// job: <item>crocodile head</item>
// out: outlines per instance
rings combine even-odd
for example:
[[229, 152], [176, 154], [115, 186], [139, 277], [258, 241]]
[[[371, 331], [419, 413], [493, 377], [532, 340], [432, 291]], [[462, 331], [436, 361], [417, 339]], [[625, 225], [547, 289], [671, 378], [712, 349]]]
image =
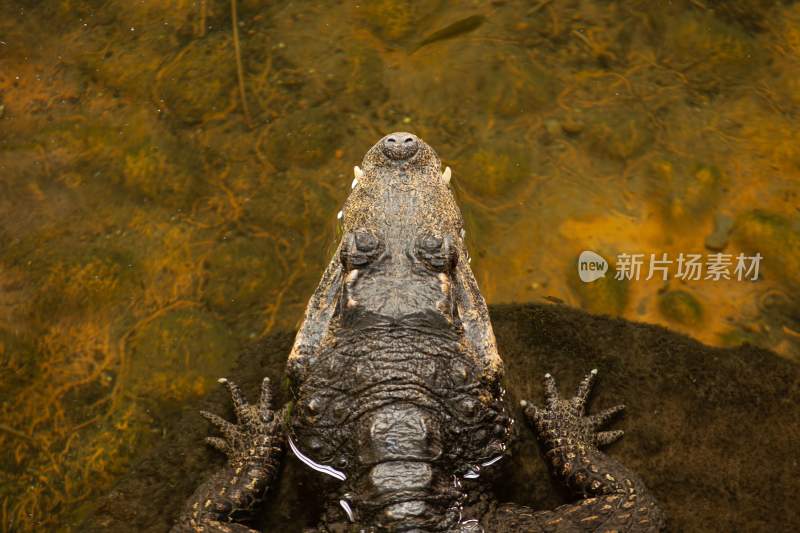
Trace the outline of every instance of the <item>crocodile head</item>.
[[510, 423], [502, 405], [499, 381], [501, 367], [485, 305], [470, 269], [464, 241], [463, 221], [449, 185], [450, 169], [441, 170], [441, 162], [433, 149], [410, 132], [388, 134], [371, 148], [355, 171], [353, 187], [340, 215], [344, 235], [308, 307], [288, 362], [297, 404], [290, 426], [291, 444], [295, 454], [313, 468], [344, 481], [342, 503], [361, 525], [393, 530], [440, 531], [458, 528], [460, 488], [452, 476], [475, 475], [481, 464], [492, 464], [504, 451]]
[[339, 252], [345, 275], [342, 287], [341, 317], [346, 321], [379, 320], [399, 322], [413, 318], [419, 321], [452, 323], [455, 314], [451, 278], [458, 261], [466, 261], [462, 239], [463, 220], [448, 185], [449, 170], [442, 173], [440, 160], [432, 148], [410, 133], [394, 133], [385, 137], [367, 152], [360, 170], [356, 166], [354, 187], [342, 210], [342, 224], [344, 235]]

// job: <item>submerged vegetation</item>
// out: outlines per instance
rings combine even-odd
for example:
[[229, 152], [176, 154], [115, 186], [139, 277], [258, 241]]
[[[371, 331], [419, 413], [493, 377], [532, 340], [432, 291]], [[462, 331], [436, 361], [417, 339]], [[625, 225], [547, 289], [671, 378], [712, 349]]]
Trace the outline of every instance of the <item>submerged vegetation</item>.
[[[412, 130], [437, 149], [453, 171], [453, 182], [467, 221], [467, 239], [483, 294], [493, 303], [550, 296], [593, 311], [664, 324], [712, 344], [755, 343], [800, 360], [800, 310], [795, 295], [800, 281], [800, 79], [800, 3], [764, 0], [657, 2], [498, 2], [481, 7], [435, 2], [372, 2], [350, 5], [239, 0], [104, 1], [73, 0], [41, 3], [11, 1], [0, 4], [0, 528], [0, 532], [69, 528], [73, 517], [109, 486], [150, 439], [163, 438], [159, 407], [203, 395], [244, 345], [274, 330], [294, 328], [330, 251], [339, 210], [360, 155], [380, 136], [394, 130]], [[705, 242], [726, 253], [762, 253], [762, 281], [614, 281], [613, 270], [592, 286], [576, 281], [574, 258], [583, 250], [660, 253], [706, 253]], [[706, 241], [728, 217], [733, 221], [721, 237]]]

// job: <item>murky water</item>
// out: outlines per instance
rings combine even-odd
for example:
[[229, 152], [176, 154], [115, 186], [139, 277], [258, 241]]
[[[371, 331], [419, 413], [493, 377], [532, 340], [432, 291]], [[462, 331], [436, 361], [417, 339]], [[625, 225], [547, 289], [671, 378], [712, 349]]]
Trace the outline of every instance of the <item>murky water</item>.
[[[453, 183], [467, 222], [467, 237], [481, 289], [490, 303], [556, 298], [587, 310], [661, 324], [713, 345], [757, 344], [800, 361], [800, 127], [800, 3], [765, 0], [658, 2], [353, 2], [261, 2], [254, 0], [107, 0], [6, 0], [0, 6], [0, 532], [53, 528], [67, 513], [106, 490], [162, 426], [156, 406], [202, 396], [243, 347], [270, 332], [294, 327], [326, 261], [336, 233], [335, 215], [348, 192], [353, 166], [376, 140], [390, 131], [411, 130], [432, 145], [453, 171]], [[605, 277], [588, 284], [578, 278], [577, 258], [583, 250], [595, 251], [611, 263]], [[615, 280], [620, 254], [645, 254], [640, 279]], [[699, 253], [706, 269], [698, 281], [676, 277], [678, 256]], [[757, 281], [736, 279], [738, 254], [763, 256]], [[723, 253], [730, 279], [707, 279], [709, 254]], [[650, 254], [673, 261], [665, 277], [657, 269], [648, 281]]]

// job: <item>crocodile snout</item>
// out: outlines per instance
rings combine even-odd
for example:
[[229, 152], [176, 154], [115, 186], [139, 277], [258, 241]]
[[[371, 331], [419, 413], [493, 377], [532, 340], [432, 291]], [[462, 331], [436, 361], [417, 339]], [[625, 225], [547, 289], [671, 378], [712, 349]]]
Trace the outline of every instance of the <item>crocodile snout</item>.
[[415, 135], [405, 132], [398, 132], [388, 135], [383, 139], [381, 148], [384, 155], [390, 159], [400, 161], [409, 159], [415, 155], [419, 148], [419, 140]]

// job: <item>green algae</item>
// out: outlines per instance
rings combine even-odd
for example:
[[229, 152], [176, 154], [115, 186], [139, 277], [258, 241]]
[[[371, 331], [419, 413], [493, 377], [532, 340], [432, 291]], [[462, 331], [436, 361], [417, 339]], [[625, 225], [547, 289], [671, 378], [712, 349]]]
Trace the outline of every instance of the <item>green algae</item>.
[[658, 308], [660, 313], [668, 320], [685, 326], [696, 327], [700, 326], [704, 316], [704, 311], [699, 301], [689, 292], [682, 290], [670, 290], [661, 294], [658, 301]]
[[797, 220], [793, 222], [785, 216], [760, 209], [756, 209], [743, 213], [737, 217], [734, 226], [732, 236], [745, 250], [751, 254], [759, 253], [763, 256], [762, 263], [763, 271], [768, 275], [774, 275], [783, 283], [789, 287], [800, 287], [800, 227]]
[[[581, 308], [592, 313], [615, 316], [623, 315], [630, 301], [630, 292], [629, 281], [616, 279], [614, 272], [616, 268], [614, 264], [609, 263], [608, 272], [602, 277], [590, 283], [582, 282], [575, 272], [574, 268], [578, 261], [577, 255], [569, 264], [567, 278], [569, 287], [576, 296]], [[602, 257], [614, 257], [614, 255], [601, 253]]]

